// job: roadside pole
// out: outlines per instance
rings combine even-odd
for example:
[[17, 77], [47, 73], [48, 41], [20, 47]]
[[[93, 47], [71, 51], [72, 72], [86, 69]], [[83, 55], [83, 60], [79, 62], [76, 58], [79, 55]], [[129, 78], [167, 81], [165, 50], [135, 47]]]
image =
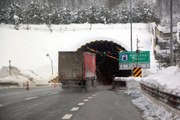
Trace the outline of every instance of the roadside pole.
[[26, 86], [26, 90], [30, 90], [29, 82], [27, 80]]
[[170, 0], [170, 63], [172, 67], [174, 64], [174, 59], [173, 46], [173, 41], [174, 43], [173, 38], [173, 17], [172, 10], [173, 0]]
[[[130, 43], [131, 53], [132, 51], [132, 0], [130, 0]], [[131, 70], [131, 76], [133, 76], [133, 67]]]
[[11, 60], [9, 60], [9, 75], [11, 75]]
[[139, 48], [138, 43], [140, 42], [137, 37], [137, 44], [136, 42], [137, 46], [136, 50], [137, 58], [137, 62], [136, 67], [138, 67], [138, 58]]
[[130, 0], [130, 43], [131, 53], [132, 51], [132, 0]]

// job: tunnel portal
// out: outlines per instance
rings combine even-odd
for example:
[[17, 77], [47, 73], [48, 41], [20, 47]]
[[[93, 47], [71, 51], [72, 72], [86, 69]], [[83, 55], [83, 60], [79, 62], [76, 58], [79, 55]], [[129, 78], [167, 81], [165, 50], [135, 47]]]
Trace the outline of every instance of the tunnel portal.
[[77, 51], [82, 51], [94, 53], [96, 54], [96, 67], [97, 81], [101, 84], [111, 84], [114, 77], [127, 77], [131, 75], [131, 70], [119, 70], [119, 61], [118, 59], [119, 55], [118, 55], [120, 51], [126, 51], [125, 48], [118, 44], [113, 42], [114, 41], [99, 40], [98, 41], [94, 41], [86, 44], [80, 47]]

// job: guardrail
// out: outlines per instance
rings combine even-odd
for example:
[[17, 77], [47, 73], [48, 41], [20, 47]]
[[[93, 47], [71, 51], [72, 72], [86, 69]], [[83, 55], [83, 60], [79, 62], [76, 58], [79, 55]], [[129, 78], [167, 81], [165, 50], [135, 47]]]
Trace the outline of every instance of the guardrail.
[[180, 96], [178, 96], [168, 93], [164, 92], [154, 88], [152, 88], [141, 83], [140, 83], [142, 91], [143, 90], [150, 95], [155, 98], [174, 108], [178, 110], [180, 110]]

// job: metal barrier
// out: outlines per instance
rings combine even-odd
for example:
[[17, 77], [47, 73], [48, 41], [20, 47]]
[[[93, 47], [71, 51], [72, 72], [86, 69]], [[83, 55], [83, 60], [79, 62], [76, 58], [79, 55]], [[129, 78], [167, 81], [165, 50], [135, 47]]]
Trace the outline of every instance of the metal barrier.
[[159, 89], [152, 88], [141, 83], [140, 83], [142, 91], [143, 90], [150, 95], [155, 98], [174, 108], [178, 110], [180, 110], [180, 96], [178, 96], [168, 93], [157, 90]]

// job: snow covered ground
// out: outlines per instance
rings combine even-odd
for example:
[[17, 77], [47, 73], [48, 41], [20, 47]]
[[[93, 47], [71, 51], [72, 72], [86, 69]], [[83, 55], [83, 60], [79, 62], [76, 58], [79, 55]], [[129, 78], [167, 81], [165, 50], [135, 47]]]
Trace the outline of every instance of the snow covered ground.
[[132, 103], [139, 108], [142, 112], [142, 118], [146, 120], [180, 120], [180, 116], [177, 114], [170, 112], [169, 112], [163, 107], [153, 103], [152, 101], [142, 94], [140, 93], [138, 97], [132, 100]]
[[[127, 87], [127, 91], [125, 91], [125, 95], [126, 94], [130, 95], [133, 99], [132, 102], [142, 113], [142, 118], [145, 120], [180, 120], [180, 114], [179, 116], [178, 112], [171, 111], [167, 111], [166, 108], [156, 103], [155, 103], [141, 92], [140, 87], [137, 87], [138, 81], [141, 79], [137, 78], [124, 78], [125, 81], [126, 79], [128, 85]], [[130, 83], [130, 84], [128, 83], [129, 81]], [[122, 77], [121, 79], [123, 79]]]

